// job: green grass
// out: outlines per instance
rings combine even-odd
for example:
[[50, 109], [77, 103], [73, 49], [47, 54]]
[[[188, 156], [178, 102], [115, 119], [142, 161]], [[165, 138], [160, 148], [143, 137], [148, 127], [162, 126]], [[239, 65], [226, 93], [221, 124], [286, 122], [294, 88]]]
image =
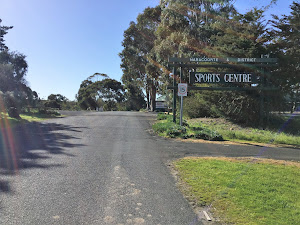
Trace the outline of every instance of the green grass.
[[296, 136], [283, 133], [278, 134], [274, 132], [270, 131], [265, 131], [253, 129], [254, 130], [246, 131], [233, 131], [219, 130], [219, 131], [223, 136], [226, 139], [235, 141], [242, 140], [253, 142], [263, 143], [282, 144], [300, 146], [300, 136]]
[[158, 122], [157, 122], [152, 126], [153, 130], [161, 136], [175, 138], [175, 137], [187, 139], [188, 138], [193, 138], [209, 140], [223, 140], [222, 136], [217, 133], [216, 131], [203, 127], [197, 126], [199, 127], [189, 126], [189, 124], [185, 121], [183, 121], [183, 126], [178, 125], [180, 119], [177, 119], [177, 123], [175, 124], [171, 121], [173, 120], [172, 115], [168, 115], [163, 113], [159, 113], [157, 117]]
[[[296, 117], [290, 120], [288, 124], [285, 124], [288, 118], [282, 119], [278, 121], [266, 130], [248, 127], [242, 127], [232, 123], [223, 119], [213, 119], [215, 118], [207, 119], [193, 119], [188, 122], [193, 126], [207, 127], [209, 129], [213, 129], [223, 136], [225, 140], [241, 142], [245, 141], [251, 143], [267, 143], [300, 146], [300, 117]], [[286, 125], [284, 128], [284, 124]], [[277, 132], [280, 130], [281, 132]]]
[[168, 115], [160, 112], [157, 117], [158, 122], [153, 125], [153, 130], [161, 136], [175, 138], [175, 137], [187, 139], [188, 138], [211, 140], [225, 140], [237, 142], [255, 143], [287, 145], [300, 146], [300, 117], [295, 117], [287, 123], [285, 122], [290, 118], [278, 117], [277, 120], [270, 124], [269, 128], [265, 130], [249, 127], [243, 127], [221, 118], [206, 118], [192, 119], [184, 122], [182, 128], [178, 124], [178, 117], [176, 126], [172, 121], [172, 115]]
[[183, 126], [177, 125], [179, 124], [174, 124], [173, 122], [166, 120], [159, 120], [161, 121], [153, 125], [153, 127], [154, 131], [158, 133], [160, 136], [167, 137], [171, 137], [173, 138], [177, 136], [178, 138], [186, 133], [186, 128]]
[[211, 209], [215, 209], [214, 211], [215, 215], [219, 216], [224, 223], [243, 224], [299, 224], [300, 218], [300, 163], [288, 163], [284, 164], [279, 161], [269, 160], [261, 160], [249, 162], [249, 160], [231, 160], [223, 158], [186, 158], [174, 162], [175, 169], [179, 171], [179, 177], [185, 184], [185, 193], [191, 200], [196, 202], [198, 206], [207, 206], [212, 204]]
[[6, 126], [6, 124], [12, 127], [22, 123], [33, 122], [37, 122], [48, 119], [52, 118], [56, 118], [60, 115], [56, 114], [43, 114], [36, 112], [20, 114], [21, 119], [16, 119], [8, 116], [8, 114], [6, 113], [1, 112], [0, 115], [0, 124], [2, 124]]

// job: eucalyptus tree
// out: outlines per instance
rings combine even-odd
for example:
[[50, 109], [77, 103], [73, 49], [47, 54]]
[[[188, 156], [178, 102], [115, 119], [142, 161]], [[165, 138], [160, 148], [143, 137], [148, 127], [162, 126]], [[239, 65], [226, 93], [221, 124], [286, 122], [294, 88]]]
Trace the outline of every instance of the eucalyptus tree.
[[[101, 106], [106, 107], [106, 110], [117, 110], [117, 104], [124, 102], [124, 89], [123, 85], [119, 82], [115, 80], [110, 78], [105, 74], [96, 73], [85, 80], [81, 83], [80, 87], [76, 96], [79, 106], [83, 109], [95, 109]], [[102, 78], [101, 80], [97, 79], [97, 81], [91, 81], [95, 76], [99, 76]], [[99, 105], [99, 102], [103, 103], [103, 105]]]
[[[213, 48], [214, 35], [218, 35], [219, 29], [214, 25], [229, 18], [236, 13], [236, 11], [230, 1], [226, 0], [222, 1], [208, 1], [203, 0], [199, 1], [175, 0], [163, 0], [160, 5], [162, 9], [161, 22], [156, 33], [157, 39], [155, 43], [155, 52], [159, 63], [170, 70], [165, 75], [165, 85], [169, 87], [172, 81], [169, 76], [171, 68], [168, 68], [168, 58], [173, 56], [182, 57], [190, 57], [194, 56], [203, 57], [214, 57], [218, 56], [218, 52]], [[189, 97], [185, 98], [185, 102], [189, 105], [194, 105], [195, 101], [201, 101], [197, 99], [199, 95], [189, 91]], [[213, 93], [202, 92], [202, 96], [204, 94], [208, 104], [219, 101], [218, 100]], [[183, 69], [183, 73], [187, 75], [189, 69]], [[183, 76], [183, 80], [187, 81], [187, 76]], [[178, 76], [174, 78], [179, 82], [179, 78]], [[202, 110], [200, 107], [198, 111]]]
[[93, 87], [93, 82], [89, 80], [83, 80], [81, 84], [77, 94], [76, 97], [78, 104], [81, 109], [89, 109], [87, 108], [95, 109], [98, 107], [97, 102], [96, 96], [96, 92]]
[[[266, 8], [258, 9], [254, 9], [244, 14], [238, 13], [230, 0], [198, 0], [193, 1], [187, 0], [163, 0], [160, 5], [162, 9], [161, 22], [157, 30], [157, 39], [155, 43], [155, 50], [159, 63], [167, 67], [168, 58], [174, 55], [181, 57], [189, 57], [193, 56], [204, 57], [259, 57], [268, 53], [268, 42], [266, 25], [263, 15]], [[259, 107], [258, 94], [253, 92], [245, 93], [227, 92], [226, 94], [218, 92], [202, 92], [201, 99], [205, 99], [208, 104], [219, 109], [221, 113], [233, 119], [243, 122], [257, 121]], [[191, 94], [191, 99], [197, 98], [198, 95]], [[240, 68], [240, 70], [250, 71], [250, 68]]]
[[155, 53], [160, 64], [167, 68], [167, 64], [168, 58], [175, 55], [179, 57], [190, 57], [196, 55], [200, 57], [209, 57], [216, 56], [216, 52], [212, 51], [212, 42], [211, 37], [219, 32], [214, 25], [214, 24], [223, 19], [223, 17], [227, 18], [235, 11], [229, 0], [205, 0], [198, 1], [178, 0], [163, 0], [160, 4], [162, 9], [161, 22], [156, 33], [157, 39], [155, 43]]
[[145, 66], [147, 62], [146, 58], [142, 56], [146, 55], [140, 50], [144, 47], [142, 46], [143, 41], [136, 25], [137, 23], [131, 22], [129, 27], [124, 33], [124, 39], [121, 46], [125, 47], [119, 55], [122, 61], [121, 67], [123, 72], [122, 81], [126, 87], [130, 84], [133, 85], [137, 88], [144, 88], [146, 93], [148, 106], [150, 102], [149, 95], [149, 90], [148, 86]]
[[45, 107], [60, 109], [62, 109], [63, 104], [66, 104], [69, 100], [64, 96], [60, 94], [50, 94], [48, 97], [46, 102], [44, 103]]
[[123, 75], [122, 80], [124, 84], [131, 83], [137, 87], [141, 87], [145, 90], [147, 99], [148, 106], [151, 110], [155, 110], [155, 106], [156, 92], [158, 87], [160, 74], [161, 74], [161, 69], [156, 63], [155, 53], [153, 54], [154, 43], [156, 39], [155, 32], [160, 22], [160, 16], [161, 12], [160, 7], [150, 8], [149, 7], [144, 10], [144, 12], [137, 17], [137, 23], [131, 22], [129, 27], [124, 33], [124, 39], [122, 43], [123, 47], [124, 47], [123, 51], [119, 54], [122, 60], [121, 68], [123, 69]]

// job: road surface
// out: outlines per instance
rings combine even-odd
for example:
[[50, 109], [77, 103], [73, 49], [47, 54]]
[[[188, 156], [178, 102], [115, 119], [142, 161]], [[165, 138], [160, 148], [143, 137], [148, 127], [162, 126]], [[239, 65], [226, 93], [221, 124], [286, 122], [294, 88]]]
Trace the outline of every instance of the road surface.
[[49, 120], [41, 123], [33, 123], [21, 126], [11, 130], [2, 131], [2, 141], [0, 141], [1, 172], [0, 177], [0, 224], [18, 224], [22, 225], [43, 224], [132, 224], [169, 225], [202, 224], [196, 221], [197, 216], [177, 188], [175, 182], [167, 166], [170, 161], [181, 157], [193, 155], [210, 156], [260, 156], [270, 158], [292, 160], [300, 160], [300, 149], [263, 148], [252, 146], [234, 146], [210, 144], [184, 143], [158, 137], [150, 132], [150, 124], [155, 118], [155, 114], [134, 112], [99, 112], [83, 113], [72, 113], [69, 117]]

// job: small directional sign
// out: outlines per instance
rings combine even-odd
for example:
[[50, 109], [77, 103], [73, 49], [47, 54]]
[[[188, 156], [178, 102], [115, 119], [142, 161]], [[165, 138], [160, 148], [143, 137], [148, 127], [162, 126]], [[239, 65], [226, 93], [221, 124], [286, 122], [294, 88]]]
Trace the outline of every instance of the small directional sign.
[[179, 83], [178, 86], [178, 96], [187, 96], [187, 92], [188, 88], [186, 83]]
[[190, 79], [189, 83], [191, 84], [198, 83], [257, 83], [257, 81], [256, 77], [253, 73], [243, 72], [190, 72]]

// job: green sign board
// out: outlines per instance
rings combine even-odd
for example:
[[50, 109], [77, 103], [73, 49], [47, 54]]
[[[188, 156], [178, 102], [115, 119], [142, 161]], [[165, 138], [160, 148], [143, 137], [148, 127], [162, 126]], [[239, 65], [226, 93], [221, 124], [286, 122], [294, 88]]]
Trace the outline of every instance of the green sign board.
[[190, 84], [201, 83], [249, 83], [257, 83], [257, 79], [255, 75], [253, 73], [239, 72], [190, 72], [189, 82]]
[[190, 62], [220, 62], [227, 62], [246, 63], [275, 63], [278, 61], [277, 58], [233, 58], [229, 57], [225, 58], [212, 58], [200, 57], [182, 58], [170, 57], [169, 60], [169, 62], [181, 62], [185, 63]]

